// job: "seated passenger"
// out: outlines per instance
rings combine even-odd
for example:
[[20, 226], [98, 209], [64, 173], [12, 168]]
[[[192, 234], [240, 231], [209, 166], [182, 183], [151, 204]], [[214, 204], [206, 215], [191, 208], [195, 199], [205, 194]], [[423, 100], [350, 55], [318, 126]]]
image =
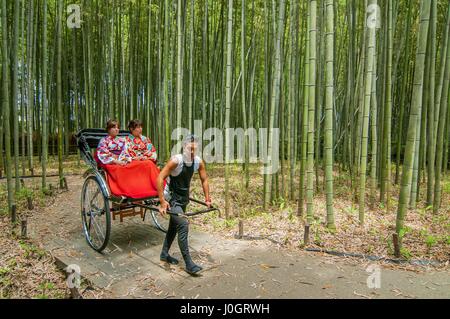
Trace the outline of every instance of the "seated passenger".
[[129, 122], [128, 129], [130, 130], [130, 134], [126, 138], [128, 155], [134, 160], [151, 160], [156, 163], [157, 157], [156, 150], [150, 139], [142, 135], [142, 122], [139, 120], [133, 120]]
[[132, 160], [130, 156], [127, 151], [127, 144], [125, 138], [120, 137], [116, 136], [119, 134], [119, 122], [115, 120], [108, 120], [106, 129], [108, 133], [108, 136], [101, 139], [97, 148], [97, 157], [100, 162], [105, 165], [108, 164], [126, 165], [128, 163]]

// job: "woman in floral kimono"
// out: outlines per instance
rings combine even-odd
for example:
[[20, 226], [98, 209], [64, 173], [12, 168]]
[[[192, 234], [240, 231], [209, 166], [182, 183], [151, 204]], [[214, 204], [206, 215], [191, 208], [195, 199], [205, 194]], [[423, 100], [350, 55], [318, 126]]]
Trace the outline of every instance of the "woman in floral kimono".
[[142, 123], [139, 119], [130, 121], [128, 127], [131, 133], [126, 137], [127, 147], [127, 152], [130, 157], [134, 160], [150, 160], [156, 163], [157, 157], [156, 150], [152, 143], [150, 139], [142, 135]]
[[[126, 181], [127, 185], [127, 191], [126, 195], [130, 197], [137, 198], [150, 197], [157, 196], [157, 189], [156, 180], [160, 172], [159, 168], [156, 164], [157, 156], [156, 150], [150, 139], [142, 135], [142, 122], [138, 120], [133, 120], [129, 122], [128, 127], [131, 133], [125, 138], [127, 157], [133, 161], [126, 168], [128, 176], [121, 176], [121, 181]], [[125, 194], [125, 192], [120, 193]]]
[[126, 165], [127, 163], [131, 162], [132, 158], [127, 151], [127, 144], [125, 138], [120, 137], [116, 136], [119, 134], [119, 125], [118, 121], [114, 120], [108, 120], [106, 129], [108, 133], [108, 136], [101, 139], [97, 148], [97, 157], [100, 162], [105, 165], [110, 164]]

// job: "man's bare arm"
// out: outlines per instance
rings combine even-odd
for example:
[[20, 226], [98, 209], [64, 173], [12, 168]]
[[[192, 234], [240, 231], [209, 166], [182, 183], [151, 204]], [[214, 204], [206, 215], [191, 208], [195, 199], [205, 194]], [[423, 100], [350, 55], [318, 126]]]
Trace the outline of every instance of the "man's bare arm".
[[170, 160], [164, 167], [161, 171], [157, 178], [157, 182], [156, 180], [157, 186], [158, 194], [160, 202], [160, 211], [161, 213], [165, 213], [165, 209], [169, 206], [164, 197], [164, 181], [177, 166], [178, 164], [172, 160]]
[[203, 160], [200, 162], [199, 169], [199, 173], [202, 185], [203, 191], [205, 196], [205, 200], [207, 203], [207, 205], [209, 201], [209, 206], [211, 201], [209, 191], [209, 184], [207, 175], [206, 171], [206, 167]]

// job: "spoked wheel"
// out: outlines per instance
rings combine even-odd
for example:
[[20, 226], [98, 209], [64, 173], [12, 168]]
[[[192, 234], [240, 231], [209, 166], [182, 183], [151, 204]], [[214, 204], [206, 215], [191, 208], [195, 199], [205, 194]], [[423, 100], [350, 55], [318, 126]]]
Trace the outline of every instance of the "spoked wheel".
[[161, 215], [159, 212], [151, 210], [151, 214], [152, 220], [156, 228], [165, 233], [167, 232], [169, 223], [169, 216], [167, 213], [165, 217], [161, 216]]
[[101, 252], [107, 245], [109, 240], [111, 229], [111, 220], [109, 202], [101, 190], [100, 185], [96, 178], [94, 176], [90, 176], [85, 181], [83, 185], [81, 199], [81, 211], [83, 228], [84, 234], [89, 245], [96, 251]]

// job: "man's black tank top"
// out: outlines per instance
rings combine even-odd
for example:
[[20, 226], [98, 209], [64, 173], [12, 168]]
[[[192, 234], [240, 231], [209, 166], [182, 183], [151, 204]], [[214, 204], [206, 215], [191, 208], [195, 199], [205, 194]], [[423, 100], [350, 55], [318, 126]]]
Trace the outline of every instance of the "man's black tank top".
[[194, 171], [194, 161], [189, 167], [183, 160], [183, 164], [181, 173], [176, 176], [170, 176], [169, 189], [172, 195], [170, 201], [171, 206], [179, 205], [180, 206], [186, 206], [189, 202], [189, 198], [190, 184]]

